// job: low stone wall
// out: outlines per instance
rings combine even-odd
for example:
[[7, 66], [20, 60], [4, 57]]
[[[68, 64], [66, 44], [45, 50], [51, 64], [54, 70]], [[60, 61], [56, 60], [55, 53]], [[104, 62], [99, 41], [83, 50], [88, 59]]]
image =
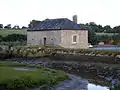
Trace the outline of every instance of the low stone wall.
[[0, 49], [0, 58], [35, 58], [48, 57], [52, 59], [59, 60], [71, 60], [75, 61], [94, 62], [111, 63], [120, 63], [120, 52], [118, 51], [104, 51], [88, 50], [72, 49], [62, 49], [52, 48], [48, 48], [32, 47], [11, 47], [7, 49]]

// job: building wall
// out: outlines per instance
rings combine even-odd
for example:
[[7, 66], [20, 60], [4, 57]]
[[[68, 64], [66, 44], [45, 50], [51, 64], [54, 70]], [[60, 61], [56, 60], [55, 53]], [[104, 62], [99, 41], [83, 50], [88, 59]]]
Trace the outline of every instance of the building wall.
[[[61, 33], [61, 46], [67, 48], [76, 48], [87, 49], [88, 47], [88, 31], [86, 30], [62, 30]], [[76, 35], [77, 37], [77, 42], [76, 43], [72, 42], [73, 36]]]
[[46, 37], [46, 45], [58, 45], [58, 47], [61, 41], [61, 31], [59, 30], [58, 32], [57, 30], [51, 31], [53, 30], [47, 31], [48, 30], [44, 31], [28, 31], [27, 34], [27, 44], [34, 45], [44, 45], [44, 39], [42, 38]]
[[[44, 31], [28, 31], [27, 34], [27, 43], [33, 45], [44, 45], [44, 41], [43, 38], [46, 37], [46, 45], [51, 45], [60, 46], [66, 48], [78, 48], [87, 49], [88, 47], [88, 31], [86, 30], [55, 30], [51, 31], [53, 30], [47, 31], [48, 30]], [[75, 34], [77, 37], [77, 42], [75, 43], [72, 42], [72, 38]]]

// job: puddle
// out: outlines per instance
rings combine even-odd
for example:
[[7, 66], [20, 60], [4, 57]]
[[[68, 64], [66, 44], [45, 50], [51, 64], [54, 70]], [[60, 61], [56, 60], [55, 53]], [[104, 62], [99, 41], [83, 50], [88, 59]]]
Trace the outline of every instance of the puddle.
[[10, 67], [16, 70], [21, 70], [26, 71], [30, 71], [39, 70], [36, 68], [24, 67]]

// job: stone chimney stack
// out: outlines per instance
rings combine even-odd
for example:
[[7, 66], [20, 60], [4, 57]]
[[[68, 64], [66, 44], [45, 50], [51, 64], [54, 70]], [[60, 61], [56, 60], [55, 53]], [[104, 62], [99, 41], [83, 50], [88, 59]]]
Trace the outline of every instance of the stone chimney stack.
[[73, 22], [77, 24], [77, 15], [74, 15], [73, 18]]

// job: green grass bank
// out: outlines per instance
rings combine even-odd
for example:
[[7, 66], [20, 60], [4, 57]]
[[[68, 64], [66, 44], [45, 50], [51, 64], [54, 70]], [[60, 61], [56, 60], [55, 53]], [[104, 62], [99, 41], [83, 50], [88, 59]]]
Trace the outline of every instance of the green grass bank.
[[25, 71], [23, 70], [16, 70], [10, 67], [16, 66], [19, 67], [31, 67], [29, 66], [24, 64], [13, 62], [2, 62], [1, 60], [0, 65], [0, 90], [17, 90], [21, 89], [24, 90], [28, 88], [32, 88], [41, 86], [45, 85], [50, 86], [52, 86], [68, 78], [66, 73], [62, 71], [58, 70], [49, 69], [47, 68], [41, 67], [31, 66], [38, 69], [32, 71], [32, 70]]

